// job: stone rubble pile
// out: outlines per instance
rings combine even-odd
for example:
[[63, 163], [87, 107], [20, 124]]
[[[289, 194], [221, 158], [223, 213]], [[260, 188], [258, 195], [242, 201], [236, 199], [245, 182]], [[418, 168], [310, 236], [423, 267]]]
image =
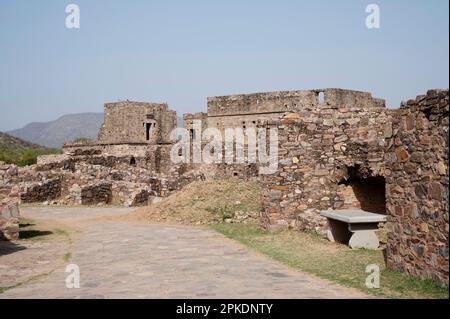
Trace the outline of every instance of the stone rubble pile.
[[129, 165], [129, 158], [98, 155], [71, 156], [59, 155], [40, 158], [37, 165], [20, 168], [7, 166], [1, 171], [2, 183], [6, 185], [17, 185], [19, 192], [18, 197], [22, 203], [37, 203], [57, 205], [109, 205], [134, 206], [147, 205], [154, 197], [164, 197], [180, 189], [185, 185], [202, 177], [201, 173], [184, 172], [180, 167], [174, 167], [166, 174], [155, 172], [154, 168], [149, 168], [144, 165]]

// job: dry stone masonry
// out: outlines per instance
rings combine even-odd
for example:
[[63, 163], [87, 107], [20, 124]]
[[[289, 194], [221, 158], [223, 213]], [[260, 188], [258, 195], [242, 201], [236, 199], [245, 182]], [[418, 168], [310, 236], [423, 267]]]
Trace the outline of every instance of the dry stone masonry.
[[391, 133], [387, 136], [386, 165], [386, 181], [387, 209], [392, 229], [388, 234], [387, 261], [389, 267], [398, 270], [423, 278], [429, 277], [438, 282], [448, 284], [449, 260], [448, 242], [449, 238], [449, 180], [448, 163], [449, 141], [449, 100], [448, 91], [431, 90], [427, 94], [404, 103], [394, 116]]
[[358, 208], [373, 212], [385, 213], [384, 167], [385, 123], [389, 121], [390, 115], [380, 100], [371, 98], [358, 92], [347, 92], [338, 96], [325, 91], [324, 102], [314, 104], [302, 105], [300, 109], [286, 113], [281, 119], [267, 122], [267, 127], [278, 128], [279, 144], [279, 169], [274, 175], [262, 176], [263, 192], [262, 196], [263, 206], [263, 224], [266, 229], [273, 230], [292, 228], [317, 232], [324, 235], [328, 226], [325, 218], [320, 216], [320, 210]]

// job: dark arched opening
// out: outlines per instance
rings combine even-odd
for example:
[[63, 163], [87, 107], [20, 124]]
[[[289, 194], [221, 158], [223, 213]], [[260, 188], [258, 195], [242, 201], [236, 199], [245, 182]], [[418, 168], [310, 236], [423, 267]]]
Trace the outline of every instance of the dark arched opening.
[[347, 176], [338, 184], [338, 195], [340, 199], [335, 208], [341, 209], [358, 208], [368, 212], [382, 214], [386, 214], [385, 178], [381, 176], [367, 176], [367, 172], [357, 165], [354, 167], [347, 167]]

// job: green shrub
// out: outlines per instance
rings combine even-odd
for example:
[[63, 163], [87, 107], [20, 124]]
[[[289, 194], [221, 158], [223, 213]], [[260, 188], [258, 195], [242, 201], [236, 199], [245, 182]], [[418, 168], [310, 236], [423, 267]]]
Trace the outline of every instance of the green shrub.
[[24, 166], [36, 164], [38, 156], [54, 154], [59, 154], [62, 152], [58, 149], [38, 148], [37, 149], [31, 148], [0, 148], [0, 160], [8, 164], [14, 164], [20, 166]]
[[226, 204], [222, 207], [210, 207], [206, 209], [208, 212], [219, 215], [222, 220], [225, 221], [226, 219], [230, 219], [234, 218], [236, 212], [239, 211], [249, 211], [241, 204]]
[[74, 139], [73, 142], [74, 143], [83, 143], [91, 141], [91, 139], [84, 137], [78, 137]]

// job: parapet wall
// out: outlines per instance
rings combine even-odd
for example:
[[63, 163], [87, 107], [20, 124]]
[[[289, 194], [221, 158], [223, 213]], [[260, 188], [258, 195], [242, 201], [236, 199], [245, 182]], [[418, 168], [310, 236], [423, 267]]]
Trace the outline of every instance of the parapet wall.
[[299, 105], [314, 105], [316, 102], [316, 94], [312, 91], [281, 91], [283, 92], [262, 93], [235, 95], [215, 97], [209, 97], [207, 101], [208, 103], [208, 117], [245, 115], [267, 113], [280, 113], [285, 112], [291, 108], [295, 108]]
[[385, 104], [384, 100], [373, 98], [371, 93], [339, 89], [320, 89], [318, 90], [286, 91], [277, 92], [235, 95], [208, 98], [208, 120], [207, 127], [214, 127], [222, 130], [226, 128], [235, 127], [247, 128], [257, 126], [264, 122], [279, 119], [284, 113], [292, 111], [296, 112], [308, 109], [317, 108], [344, 108], [348, 107], [371, 108], [384, 108]]
[[448, 242], [449, 238], [449, 178], [448, 163], [449, 141], [449, 99], [448, 90], [431, 90], [427, 94], [402, 104], [401, 108], [396, 112], [392, 125], [392, 136], [387, 137], [386, 166], [387, 170], [386, 175], [387, 208], [389, 216], [389, 223], [392, 228], [388, 235], [387, 256], [388, 267], [397, 270], [422, 278], [431, 278], [440, 283], [448, 284], [449, 260]]
[[[316, 90], [284, 91], [265, 93], [261, 93], [211, 97], [208, 98], [208, 117], [246, 115], [265, 113], [281, 113], [292, 110], [300, 110], [307, 108], [322, 106], [331, 107], [350, 107], [354, 106], [363, 107], [385, 107], [384, 100], [373, 98], [371, 94], [367, 92], [356, 91], [340, 89], [320, 89]], [[323, 100], [320, 99], [323, 94]]]

